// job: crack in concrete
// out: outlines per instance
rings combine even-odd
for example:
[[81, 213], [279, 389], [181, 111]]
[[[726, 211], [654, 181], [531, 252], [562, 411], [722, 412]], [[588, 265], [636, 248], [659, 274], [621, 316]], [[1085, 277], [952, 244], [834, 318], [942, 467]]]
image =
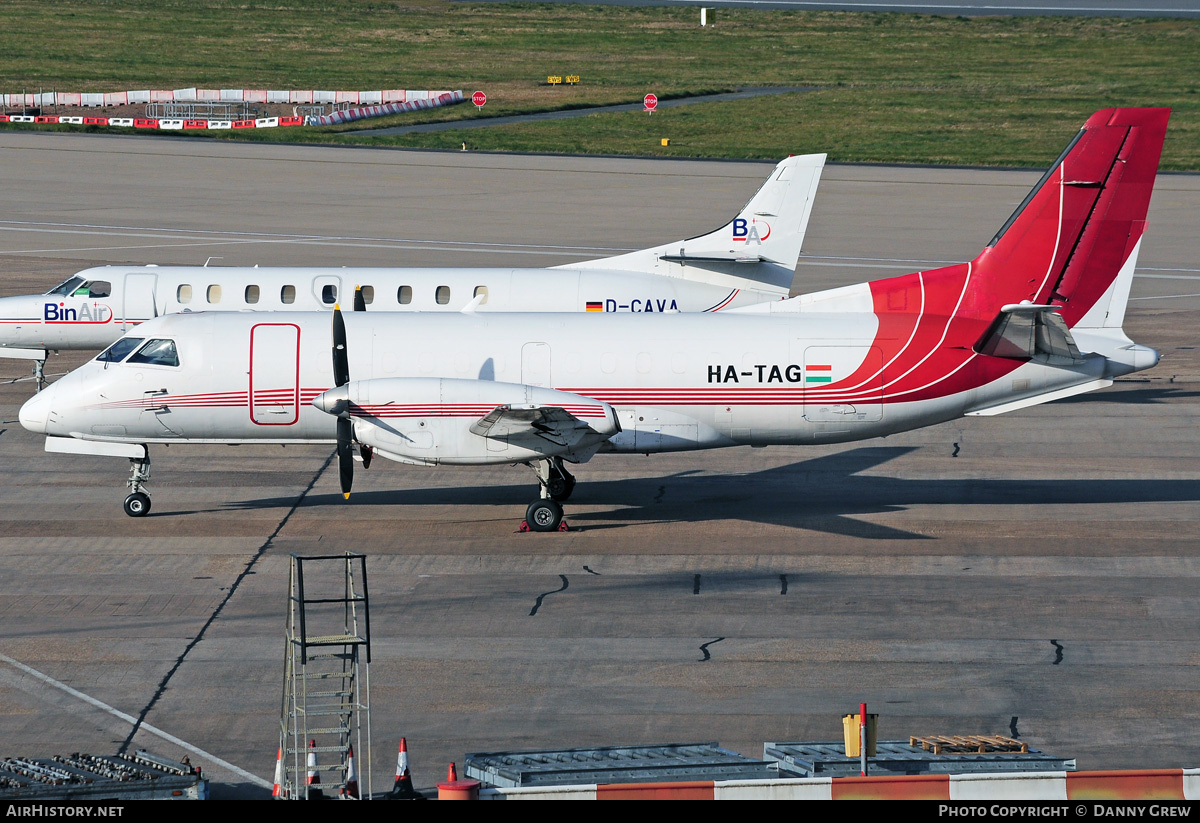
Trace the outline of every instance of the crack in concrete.
[[243, 581], [250, 575], [254, 574], [253, 567], [261, 558], [314, 487], [318, 479], [331, 465], [336, 455], [336, 450], [328, 457], [315, 474], [270, 535], [251, 558], [243, 570], [229, 587], [227, 593], [193, 639], [187, 645], [164, 676], [149, 701], [138, 715], [130, 732], [118, 750], [118, 754], [125, 754], [128, 750], [146, 718], [165, 692], [171, 680], [181, 667], [192, 650], [197, 647], [237, 591]]
[[710, 660], [711, 656], [708, 650], [708, 647], [716, 643], [723, 641], [726, 637], [719, 637], [701, 645], [700, 648], [704, 656], [697, 662], [704, 662]]
[[528, 616], [535, 616], [543, 603], [544, 598], [551, 594], [558, 593], [566, 590], [569, 584], [567, 576], [560, 574], [559, 576], [562, 582], [562, 586], [558, 589], [544, 593], [538, 596], [534, 605]]

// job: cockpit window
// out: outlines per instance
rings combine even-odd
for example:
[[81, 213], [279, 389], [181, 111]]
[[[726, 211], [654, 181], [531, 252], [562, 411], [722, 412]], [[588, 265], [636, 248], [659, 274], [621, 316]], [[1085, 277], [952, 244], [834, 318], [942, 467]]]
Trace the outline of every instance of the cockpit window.
[[50, 295], [84, 297], [109, 297], [111, 293], [111, 283], [107, 281], [88, 281], [76, 275], [45, 294]]
[[151, 339], [128, 359], [128, 363], [136, 363], [156, 365], [178, 367], [179, 363], [175, 344], [173, 340], [165, 339]]
[[47, 295], [70, 296], [74, 295], [76, 289], [84, 284], [84, 278], [75, 276], [60, 284], [46, 293]]
[[133, 338], [127, 337], [119, 340], [99, 355], [96, 359], [107, 363], [120, 362], [132, 351], [144, 342], [144, 338]]

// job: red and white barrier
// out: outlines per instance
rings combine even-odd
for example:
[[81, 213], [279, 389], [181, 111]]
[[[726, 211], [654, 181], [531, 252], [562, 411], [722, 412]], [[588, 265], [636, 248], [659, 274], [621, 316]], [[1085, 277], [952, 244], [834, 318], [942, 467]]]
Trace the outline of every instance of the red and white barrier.
[[[272, 117], [237, 120], [138, 118], [115, 118], [50, 115], [0, 115], [0, 122], [27, 123], [60, 123], [169, 130], [291, 127], [305, 125], [329, 125], [464, 102], [463, 91], [394, 90], [367, 92], [233, 90], [208, 90], [191, 88], [174, 90], [143, 90], [106, 94], [89, 94], [48, 93], [37, 95], [1, 95], [5, 105], [18, 106], [60, 105], [117, 105], [156, 102], [216, 101], [241, 102], [288, 102], [298, 104], [315, 104], [339, 102], [356, 102], [358, 106], [321, 117]], [[76, 101], [69, 104], [63, 100]]]
[[241, 102], [295, 104], [315, 104], [348, 103], [356, 105], [372, 105], [393, 103], [416, 99], [435, 98], [448, 92], [444, 90], [399, 90], [349, 91], [210, 89], [187, 88], [170, 90], [135, 90], [105, 93], [47, 92], [36, 94], [0, 94], [0, 103], [7, 107], [30, 107], [60, 105], [99, 107], [156, 102]]
[[606, 784], [480, 790], [480, 800], [622, 799], [707, 800], [834, 800], [901, 799], [958, 801], [1049, 801], [1200, 800], [1200, 769], [934, 775], [677, 782], [672, 783]]
[[325, 126], [416, 110], [443, 106], [462, 102], [466, 99], [461, 90], [451, 92], [444, 92], [433, 98], [411, 99], [407, 102], [382, 104], [348, 109], [327, 115], [307, 118], [307, 125]]

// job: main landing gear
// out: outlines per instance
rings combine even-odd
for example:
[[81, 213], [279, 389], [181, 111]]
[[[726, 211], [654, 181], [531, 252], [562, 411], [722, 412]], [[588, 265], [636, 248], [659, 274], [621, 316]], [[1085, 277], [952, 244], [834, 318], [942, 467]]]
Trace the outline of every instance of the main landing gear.
[[559, 530], [563, 520], [563, 510], [561, 502], [568, 500], [576, 486], [576, 479], [565, 467], [561, 458], [555, 457], [535, 461], [529, 464], [534, 470], [538, 477], [540, 488], [540, 498], [530, 503], [527, 508], [525, 522], [531, 531], [550, 532]]
[[35, 392], [39, 392], [48, 385], [45, 375], [44, 367], [46, 360], [35, 360], [33, 367], [33, 376], [35, 380]]
[[145, 517], [151, 510], [151, 501], [149, 495], [142, 490], [144, 485], [150, 478], [150, 461], [148, 453], [144, 459], [130, 458], [131, 474], [128, 482], [131, 492], [124, 501], [124, 512], [131, 517]]

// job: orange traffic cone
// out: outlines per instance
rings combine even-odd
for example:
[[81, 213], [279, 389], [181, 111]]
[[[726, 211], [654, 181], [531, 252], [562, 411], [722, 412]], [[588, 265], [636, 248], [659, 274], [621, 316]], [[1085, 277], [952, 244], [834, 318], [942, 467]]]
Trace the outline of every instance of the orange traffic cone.
[[282, 747], [279, 747], [277, 754], [277, 759], [272, 796], [275, 799], [280, 799], [282, 795], [282, 790], [281, 785], [283, 781]]
[[354, 757], [353, 747], [351, 745], [348, 750], [347, 761], [347, 771], [344, 792], [354, 799], [360, 799], [358, 784], [358, 779], [357, 770]]
[[309, 745], [310, 749], [307, 756], [307, 785], [311, 786], [320, 784], [320, 780], [316, 755], [314, 749], [316, 745], [315, 739], [310, 741]]
[[409, 767], [406, 739], [402, 736], [399, 746], [394, 786], [388, 795], [389, 799], [409, 799], [421, 797], [414, 789]]
[[307, 785], [306, 796], [309, 800], [326, 798], [320, 786], [321, 782], [319, 774], [319, 769], [316, 752], [316, 740], [310, 740], [307, 761]]
[[450, 761], [448, 773], [447, 782], [454, 782], [458, 780], [455, 763]]

